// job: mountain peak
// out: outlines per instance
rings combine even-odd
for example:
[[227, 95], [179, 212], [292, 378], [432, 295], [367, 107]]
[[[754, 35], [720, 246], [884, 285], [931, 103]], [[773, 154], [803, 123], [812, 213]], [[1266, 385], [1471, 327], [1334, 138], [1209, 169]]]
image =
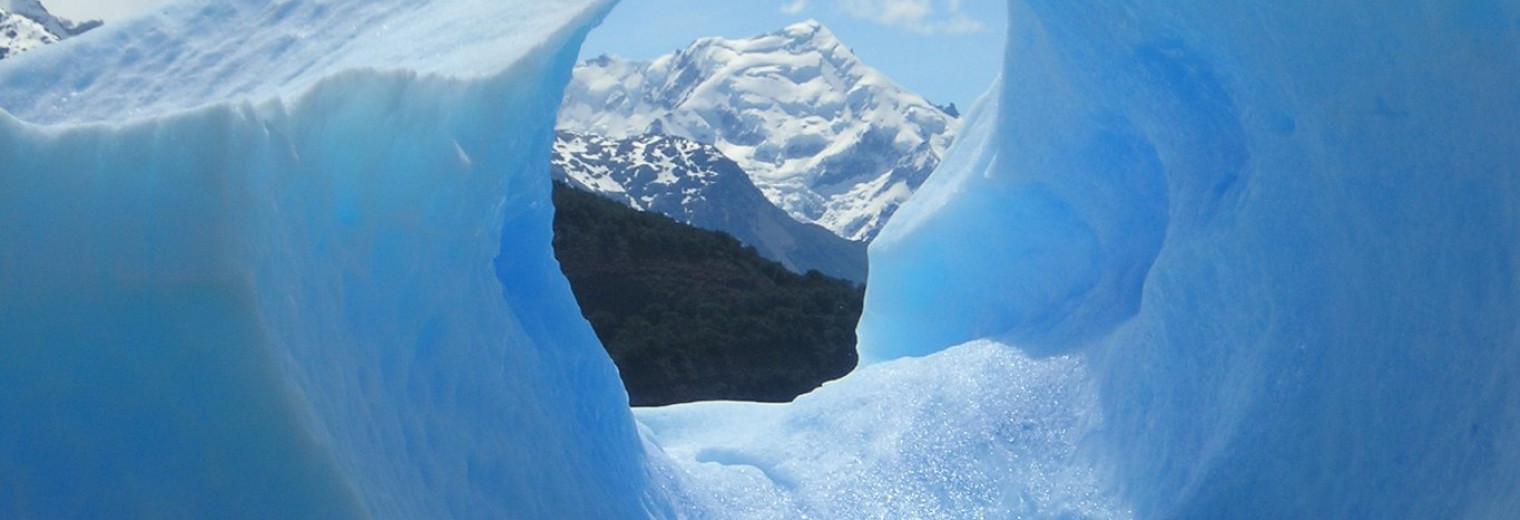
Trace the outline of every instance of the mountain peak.
[[740, 165], [766, 197], [800, 222], [819, 224], [847, 240], [870, 241], [900, 204], [907, 199], [939, 161], [961, 122], [862, 62], [821, 23], [809, 19], [774, 32], [744, 39], [705, 38], [676, 53], [647, 62], [590, 61], [577, 68], [560, 111], [559, 128], [573, 132], [627, 137], [655, 131], [712, 145]]
[[808, 37], [820, 32], [829, 32], [827, 28], [820, 22], [815, 19], [808, 19], [801, 22], [796, 23], [786, 27], [779, 31], [781, 34], [794, 35], [805, 35]]
[[815, 19], [810, 19], [788, 26], [774, 34], [798, 43], [810, 42], [819, 47], [831, 46], [839, 43], [838, 39], [831, 30]]
[[865, 244], [846, 240], [821, 227], [797, 222], [769, 201], [737, 163], [714, 146], [675, 136], [647, 134], [620, 139], [563, 132], [557, 133], [551, 169], [555, 178], [635, 209], [663, 214], [679, 221], [707, 229], [723, 231], [797, 273], [813, 270], [862, 283], [866, 276]]
[[38, 24], [58, 40], [66, 39], [83, 33], [100, 26], [102, 22], [94, 20], [81, 23], [76, 23], [64, 18], [56, 16], [46, 9], [39, 0], [0, 0], [0, 10], [29, 20]]
[[59, 38], [49, 31], [42, 25], [27, 17], [12, 13], [0, 6], [0, 59], [5, 59], [41, 46], [57, 42]]

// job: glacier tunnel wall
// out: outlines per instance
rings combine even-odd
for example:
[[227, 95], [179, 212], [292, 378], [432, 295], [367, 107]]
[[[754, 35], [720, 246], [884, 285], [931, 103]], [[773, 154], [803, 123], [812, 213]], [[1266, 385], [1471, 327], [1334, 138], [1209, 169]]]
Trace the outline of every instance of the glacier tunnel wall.
[[11, 518], [181, 517], [186, 518], [460, 518], [641, 517], [665, 511], [614, 368], [582, 319], [551, 255], [548, 163], [554, 114], [582, 38], [611, 5], [602, 1], [266, 2], [187, 1], [150, 16], [3, 63], [0, 122], [0, 403], [0, 516]]
[[1010, 41], [1003, 82], [939, 172], [895, 218], [872, 248], [872, 273], [860, 338], [864, 363], [928, 354], [972, 338], [995, 337], [1038, 355], [1076, 355], [1085, 359], [1101, 392], [1103, 427], [1090, 439], [1114, 486], [1139, 518], [1500, 518], [1520, 510], [1520, 301], [1520, 29], [1520, 8], [1508, 2], [1262, 2], [1011, 1]]

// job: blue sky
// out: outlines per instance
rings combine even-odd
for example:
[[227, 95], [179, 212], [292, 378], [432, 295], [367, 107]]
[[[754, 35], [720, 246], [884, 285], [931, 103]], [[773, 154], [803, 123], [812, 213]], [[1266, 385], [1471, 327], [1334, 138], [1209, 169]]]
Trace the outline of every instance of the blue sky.
[[[789, 24], [812, 18], [831, 28], [860, 58], [906, 87], [940, 104], [953, 102], [965, 109], [989, 87], [1000, 67], [1006, 31], [1006, 3], [1001, 0], [623, 0], [603, 26], [587, 41], [584, 56], [611, 54], [633, 59], [649, 59], [684, 47], [693, 40], [704, 36], [746, 37], [775, 31]], [[56, 14], [75, 19], [118, 20], [170, 0], [42, 0]]]

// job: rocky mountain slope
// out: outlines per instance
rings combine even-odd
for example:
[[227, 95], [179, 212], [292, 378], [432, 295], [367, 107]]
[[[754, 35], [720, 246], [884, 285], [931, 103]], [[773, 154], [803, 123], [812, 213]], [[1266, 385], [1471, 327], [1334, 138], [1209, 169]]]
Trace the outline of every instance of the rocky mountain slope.
[[0, 8], [0, 59], [4, 59], [41, 46], [57, 42], [58, 37], [45, 29], [43, 25], [31, 19]]
[[729, 236], [684, 225], [662, 215], [639, 211], [557, 182], [552, 196], [556, 207], [554, 252], [585, 316], [617, 366], [633, 406], [656, 406], [695, 401], [722, 400], [788, 401], [850, 371], [856, 364], [854, 328], [860, 317], [865, 289], [856, 283], [826, 277], [816, 272], [796, 274], [746, 248]]
[[682, 51], [647, 62], [604, 57], [585, 62], [576, 69], [558, 118], [561, 130], [619, 138], [648, 134], [667, 134], [710, 144], [735, 161], [769, 200], [800, 222], [816, 223], [843, 238], [867, 242], [934, 169], [960, 126], [959, 120], [861, 62], [832, 32], [811, 20], [756, 38], [733, 40], [717, 38], [701, 39]]
[[0, 0], [0, 59], [14, 56], [32, 49], [78, 35], [101, 25], [100, 21], [90, 21], [83, 23], [77, 23], [53, 15], [37, 0]]
[[619, 139], [562, 132], [557, 135], [552, 169], [556, 178], [573, 186], [608, 197], [634, 209], [658, 213], [701, 228], [725, 232], [756, 249], [763, 256], [778, 262], [798, 273], [815, 270], [827, 275], [863, 283], [866, 273], [865, 244], [841, 238], [818, 226], [798, 222], [770, 203], [740, 167], [714, 147], [676, 136], [649, 134]]

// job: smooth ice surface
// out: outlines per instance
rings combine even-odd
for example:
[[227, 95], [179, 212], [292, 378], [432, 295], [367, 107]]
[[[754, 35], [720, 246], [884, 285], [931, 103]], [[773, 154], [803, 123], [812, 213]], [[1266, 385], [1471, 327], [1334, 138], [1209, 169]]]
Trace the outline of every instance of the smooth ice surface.
[[1103, 428], [1091, 438], [1090, 452], [1112, 473], [1107, 486], [1140, 518], [1509, 518], [1520, 509], [1520, 213], [1520, 8], [1510, 1], [1365, 2], [1057, 1], [1011, 1], [1010, 43], [1002, 86], [973, 118], [946, 162], [873, 243], [869, 294], [860, 334], [863, 363], [930, 354], [972, 338], [994, 336], [1036, 355], [1070, 355], [1083, 359], [1098, 389]]
[[554, 116], [582, 37], [611, 5], [595, 1], [190, 1], [0, 63], [0, 148], [0, 479], [0, 518], [626, 518], [667, 514], [614, 369], [578, 312], [551, 252], [548, 163]]

